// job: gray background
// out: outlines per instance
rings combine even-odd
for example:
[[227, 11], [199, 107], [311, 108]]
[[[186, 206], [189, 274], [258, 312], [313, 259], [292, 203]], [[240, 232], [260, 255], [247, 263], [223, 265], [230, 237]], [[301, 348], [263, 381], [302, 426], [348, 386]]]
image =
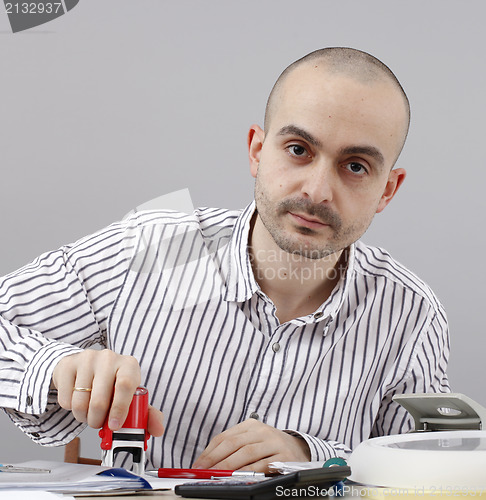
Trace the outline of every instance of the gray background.
[[[189, 188], [195, 206], [243, 207], [252, 198], [253, 186], [246, 157], [246, 134], [251, 123], [262, 123], [265, 100], [275, 79], [286, 65], [308, 52], [326, 46], [351, 46], [371, 52], [393, 68], [406, 90], [412, 104], [413, 119], [409, 139], [398, 165], [409, 170], [406, 182], [391, 205], [378, 216], [363, 241], [387, 248], [394, 256], [430, 284], [446, 307], [451, 326], [452, 348], [449, 375], [454, 391], [464, 393], [486, 406], [483, 373], [484, 359], [483, 292], [485, 237], [480, 214], [485, 212], [484, 128], [486, 75], [484, 60], [486, 3], [482, 0], [353, 0], [204, 0], [81, 0], [76, 8], [56, 20], [23, 33], [11, 34], [6, 14], [0, 6], [0, 107], [1, 215], [0, 275], [15, 270], [41, 253], [88, 234], [116, 220], [141, 203], [174, 190]], [[62, 449], [45, 449], [33, 444], [2, 413], [0, 417], [1, 461], [33, 458], [62, 458]], [[88, 430], [84, 454], [97, 457], [99, 441], [94, 430]]]

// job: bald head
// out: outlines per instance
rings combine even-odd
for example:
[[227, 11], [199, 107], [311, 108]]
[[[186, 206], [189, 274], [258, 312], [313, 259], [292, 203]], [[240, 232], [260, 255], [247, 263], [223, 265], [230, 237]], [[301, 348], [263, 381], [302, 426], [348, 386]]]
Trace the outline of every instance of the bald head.
[[395, 88], [401, 97], [405, 108], [406, 118], [404, 129], [402, 147], [405, 142], [410, 122], [410, 108], [408, 99], [401, 85], [396, 77], [388, 67], [376, 58], [365, 52], [356, 49], [335, 47], [337, 48], [326, 48], [314, 51], [291, 64], [282, 73], [277, 80], [270, 94], [266, 106], [264, 128], [266, 133], [269, 129], [272, 117], [277, 105], [279, 94], [289, 74], [303, 66], [309, 67], [318, 65], [323, 67], [326, 73], [331, 76], [344, 76], [355, 80], [364, 85], [373, 85], [377, 83], [387, 82]]

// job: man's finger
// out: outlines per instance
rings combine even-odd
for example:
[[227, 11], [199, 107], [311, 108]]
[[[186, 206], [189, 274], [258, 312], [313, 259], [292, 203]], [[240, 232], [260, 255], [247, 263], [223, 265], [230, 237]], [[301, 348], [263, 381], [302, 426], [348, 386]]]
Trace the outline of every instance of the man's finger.
[[57, 383], [58, 401], [61, 407], [68, 410], [72, 410], [72, 405], [73, 389], [75, 382], [75, 372], [69, 372], [64, 375]]
[[237, 431], [239, 432], [223, 433], [214, 438], [193, 465], [196, 468], [209, 468], [214, 467], [235, 454], [237, 452], [243, 447], [247, 446], [254, 443], [255, 436], [250, 433]]
[[108, 372], [102, 376], [99, 374], [95, 375], [93, 381], [88, 413], [88, 425], [93, 428], [99, 428], [103, 426], [110, 408], [113, 395], [114, 379], [114, 375]]
[[108, 425], [111, 430], [118, 430], [124, 423], [128, 414], [129, 407], [133, 398], [136, 389], [140, 384], [140, 369], [137, 361], [133, 358], [126, 356], [121, 364], [116, 374], [115, 384], [112, 404], [110, 408]]
[[163, 417], [163, 413], [159, 410], [149, 405], [148, 410], [148, 418], [147, 429], [150, 434], [155, 437], [161, 436], [164, 432]]
[[215, 469], [223, 469], [236, 470], [240, 469], [249, 470], [257, 470], [254, 466], [263, 459], [267, 459], [268, 457], [273, 456], [273, 451], [269, 448], [268, 443], [258, 442], [260, 443], [252, 443], [246, 444], [227, 456], [222, 460], [217, 462], [212, 465]]
[[[91, 390], [93, 382], [93, 375], [91, 371], [80, 373], [78, 373], [74, 382], [74, 386], [71, 388], [72, 394], [71, 403], [73, 416], [80, 422], [88, 422], [88, 417], [91, 395], [90, 389]], [[78, 391], [77, 388], [88, 389], [88, 391]]]
[[207, 461], [207, 457], [211, 455], [211, 454], [224, 440], [224, 433], [223, 433], [216, 436], [212, 439], [193, 465], [193, 467], [198, 468], [208, 468]]
[[[246, 420], [232, 427], [213, 437], [203, 452], [199, 457], [204, 459], [205, 457], [213, 452], [213, 450], [226, 440], [234, 437], [247, 431]], [[195, 464], [200, 460], [198, 459]]]

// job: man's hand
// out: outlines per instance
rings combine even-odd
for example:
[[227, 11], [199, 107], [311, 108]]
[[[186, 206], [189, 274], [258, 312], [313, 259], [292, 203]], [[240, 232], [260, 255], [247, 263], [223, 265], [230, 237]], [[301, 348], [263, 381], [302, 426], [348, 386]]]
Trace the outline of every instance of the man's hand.
[[[72, 410], [75, 419], [81, 422], [87, 422], [90, 427], [100, 428], [109, 413], [109, 426], [111, 430], [118, 430], [124, 423], [135, 391], [141, 381], [140, 368], [138, 362], [134, 357], [117, 354], [110, 350], [96, 350], [88, 349], [83, 352], [67, 356], [61, 359], [53, 371], [52, 384], [58, 391], [58, 401], [61, 407], [68, 410]], [[148, 424], [148, 430], [151, 435], [156, 436], [162, 435], [164, 428], [162, 423], [163, 414], [149, 405]], [[91, 392], [85, 392], [73, 391], [74, 387], [92, 388]]]
[[241, 469], [262, 472], [268, 472], [268, 464], [275, 461], [310, 461], [310, 451], [306, 441], [253, 419], [249, 419], [215, 436], [193, 465], [194, 468], [211, 468], [235, 470]]

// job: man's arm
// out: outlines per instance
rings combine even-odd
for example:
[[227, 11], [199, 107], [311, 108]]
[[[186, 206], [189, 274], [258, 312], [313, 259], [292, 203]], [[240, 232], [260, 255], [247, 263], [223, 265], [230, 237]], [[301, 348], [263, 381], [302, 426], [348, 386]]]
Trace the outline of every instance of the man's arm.
[[[88, 349], [82, 352], [66, 357], [59, 361], [53, 371], [52, 384], [57, 389], [59, 406], [67, 410], [71, 410], [74, 417], [78, 422], [86, 423], [92, 428], [101, 428], [107, 416], [109, 416], [108, 424], [111, 430], [117, 430], [121, 428], [127, 417], [129, 407], [136, 389], [140, 383], [140, 367], [137, 360], [131, 356], [121, 355], [107, 349], [101, 351]], [[162, 413], [149, 405], [148, 424], [147, 429], [152, 436], [161, 436], [164, 430]], [[74, 391], [73, 387], [91, 388], [91, 392]]]
[[404, 408], [392, 399], [395, 394], [432, 393], [442, 393], [451, 392], [446, 371], [450, 352], [450, 344], [448, 322], [442, 306], [440, 306], [431, 321], [428, 327], [422, 331], [414, 346], [408, 367], [402, 380], [397, 384], [391, 384], [384, 396], [371, 433], [371, 437], [396, 434], [408, 432], [413, 426], [413, 418]]
[[346, 445], [336, 442], [327, 441], [291, 431], [282, 431], [254, 419], [249, 419], [214, 437], [204, 451], [192, 466], [196, 468], [211, 468], [236, 470], [240, 469], [264, 472], [269, 472], [268, 465], [273, 462], [298, 461], [306, 462], [311, 460], [322, 461], [335, 457], [346, 457], [351, 451]]
[[[346, 458], [352, 451], [346, 444], [294, 431], [281, 431], [253, 419], [249, 419], [214, 437], [199, 458], [195, 461], [194, 466], [201, 468], [220, 468], [268, 471], [268, 464], [274, 461], [324, 461], [333, 457]], [[403, 351], [408, 353], [408, 364], [402, 371], [402, 375], [397, 378], [397, 366], [393, 366], [377, 394], [377, 408], [375, 422], [370, 437], [408, 432], [411, 427], [412, 419], [405, 409], [391, 400], [395, 393], [448, 392], [449, 388], [446, 373], [449, 351], [449, 335], [447, 321], [444, 310], [440, 307], [435, 313], [431, 312], [432, 319], [427, 322], [427, 327], [419, 333], [418, 337], [412, 336]], [[385, 394], [382, 398], [381, 391]]]
[[214, 437], [204, 451], [192, 466], [196, 468], [211, 468], [235, 470], [240, 469], [268, 472], [268, 464], [275, 461], [310, 461], [310, 455], [309, 448], [305, 440], [272, 427], [254, 419], [249, 419], [237, 425]]
[[[39, 443], [53, 445], [70, 439], [84, 427], [62, 408], [71, 409], [67, 394], [74, 398], [75, 413], [83, 423], [87, 420], [77, 412], [80, 402], [72, 392], [73, 383], [89, 383], [83, 379], [87, 366], [85, 348], [97, 343], [103, 343], [110, 311], [121, 287], [137, 242], [137, 225], [133, 220], [113, 225], [74, 244], [43, 255], [31, 264], [0, 280], [0, 368], [2, 375], [2, 388], [0, 392], [0, 406], [4, 407], [15, 423]], [[114, 363], [115, 373], [110, 376], [102, 371], [107, 364], [97, 363], [90, 368], [99, 376], [92, 376], [91, 381], [97, 380], [93, 401], [94, 407], [99, 405], [101, 392], [113, 391], [119, 368]], [[120, 388], [121, 405], [126, 406], [128, 398]], [[61, 407], [57, 401], [55, 388], [60, 389]], [[139, 380], [134, 375], [127, 391]], [[129, 371], [134, 369], [134, 361], [128, 361]], [[57, 373], [51, 387], [51, 378], [55, 369]], [[126, 378], [122, 369], [122, 381]], [[121, 381], [119, 388], [126, 385]], [[124, 409], [118, 416], [123, 417]]]

